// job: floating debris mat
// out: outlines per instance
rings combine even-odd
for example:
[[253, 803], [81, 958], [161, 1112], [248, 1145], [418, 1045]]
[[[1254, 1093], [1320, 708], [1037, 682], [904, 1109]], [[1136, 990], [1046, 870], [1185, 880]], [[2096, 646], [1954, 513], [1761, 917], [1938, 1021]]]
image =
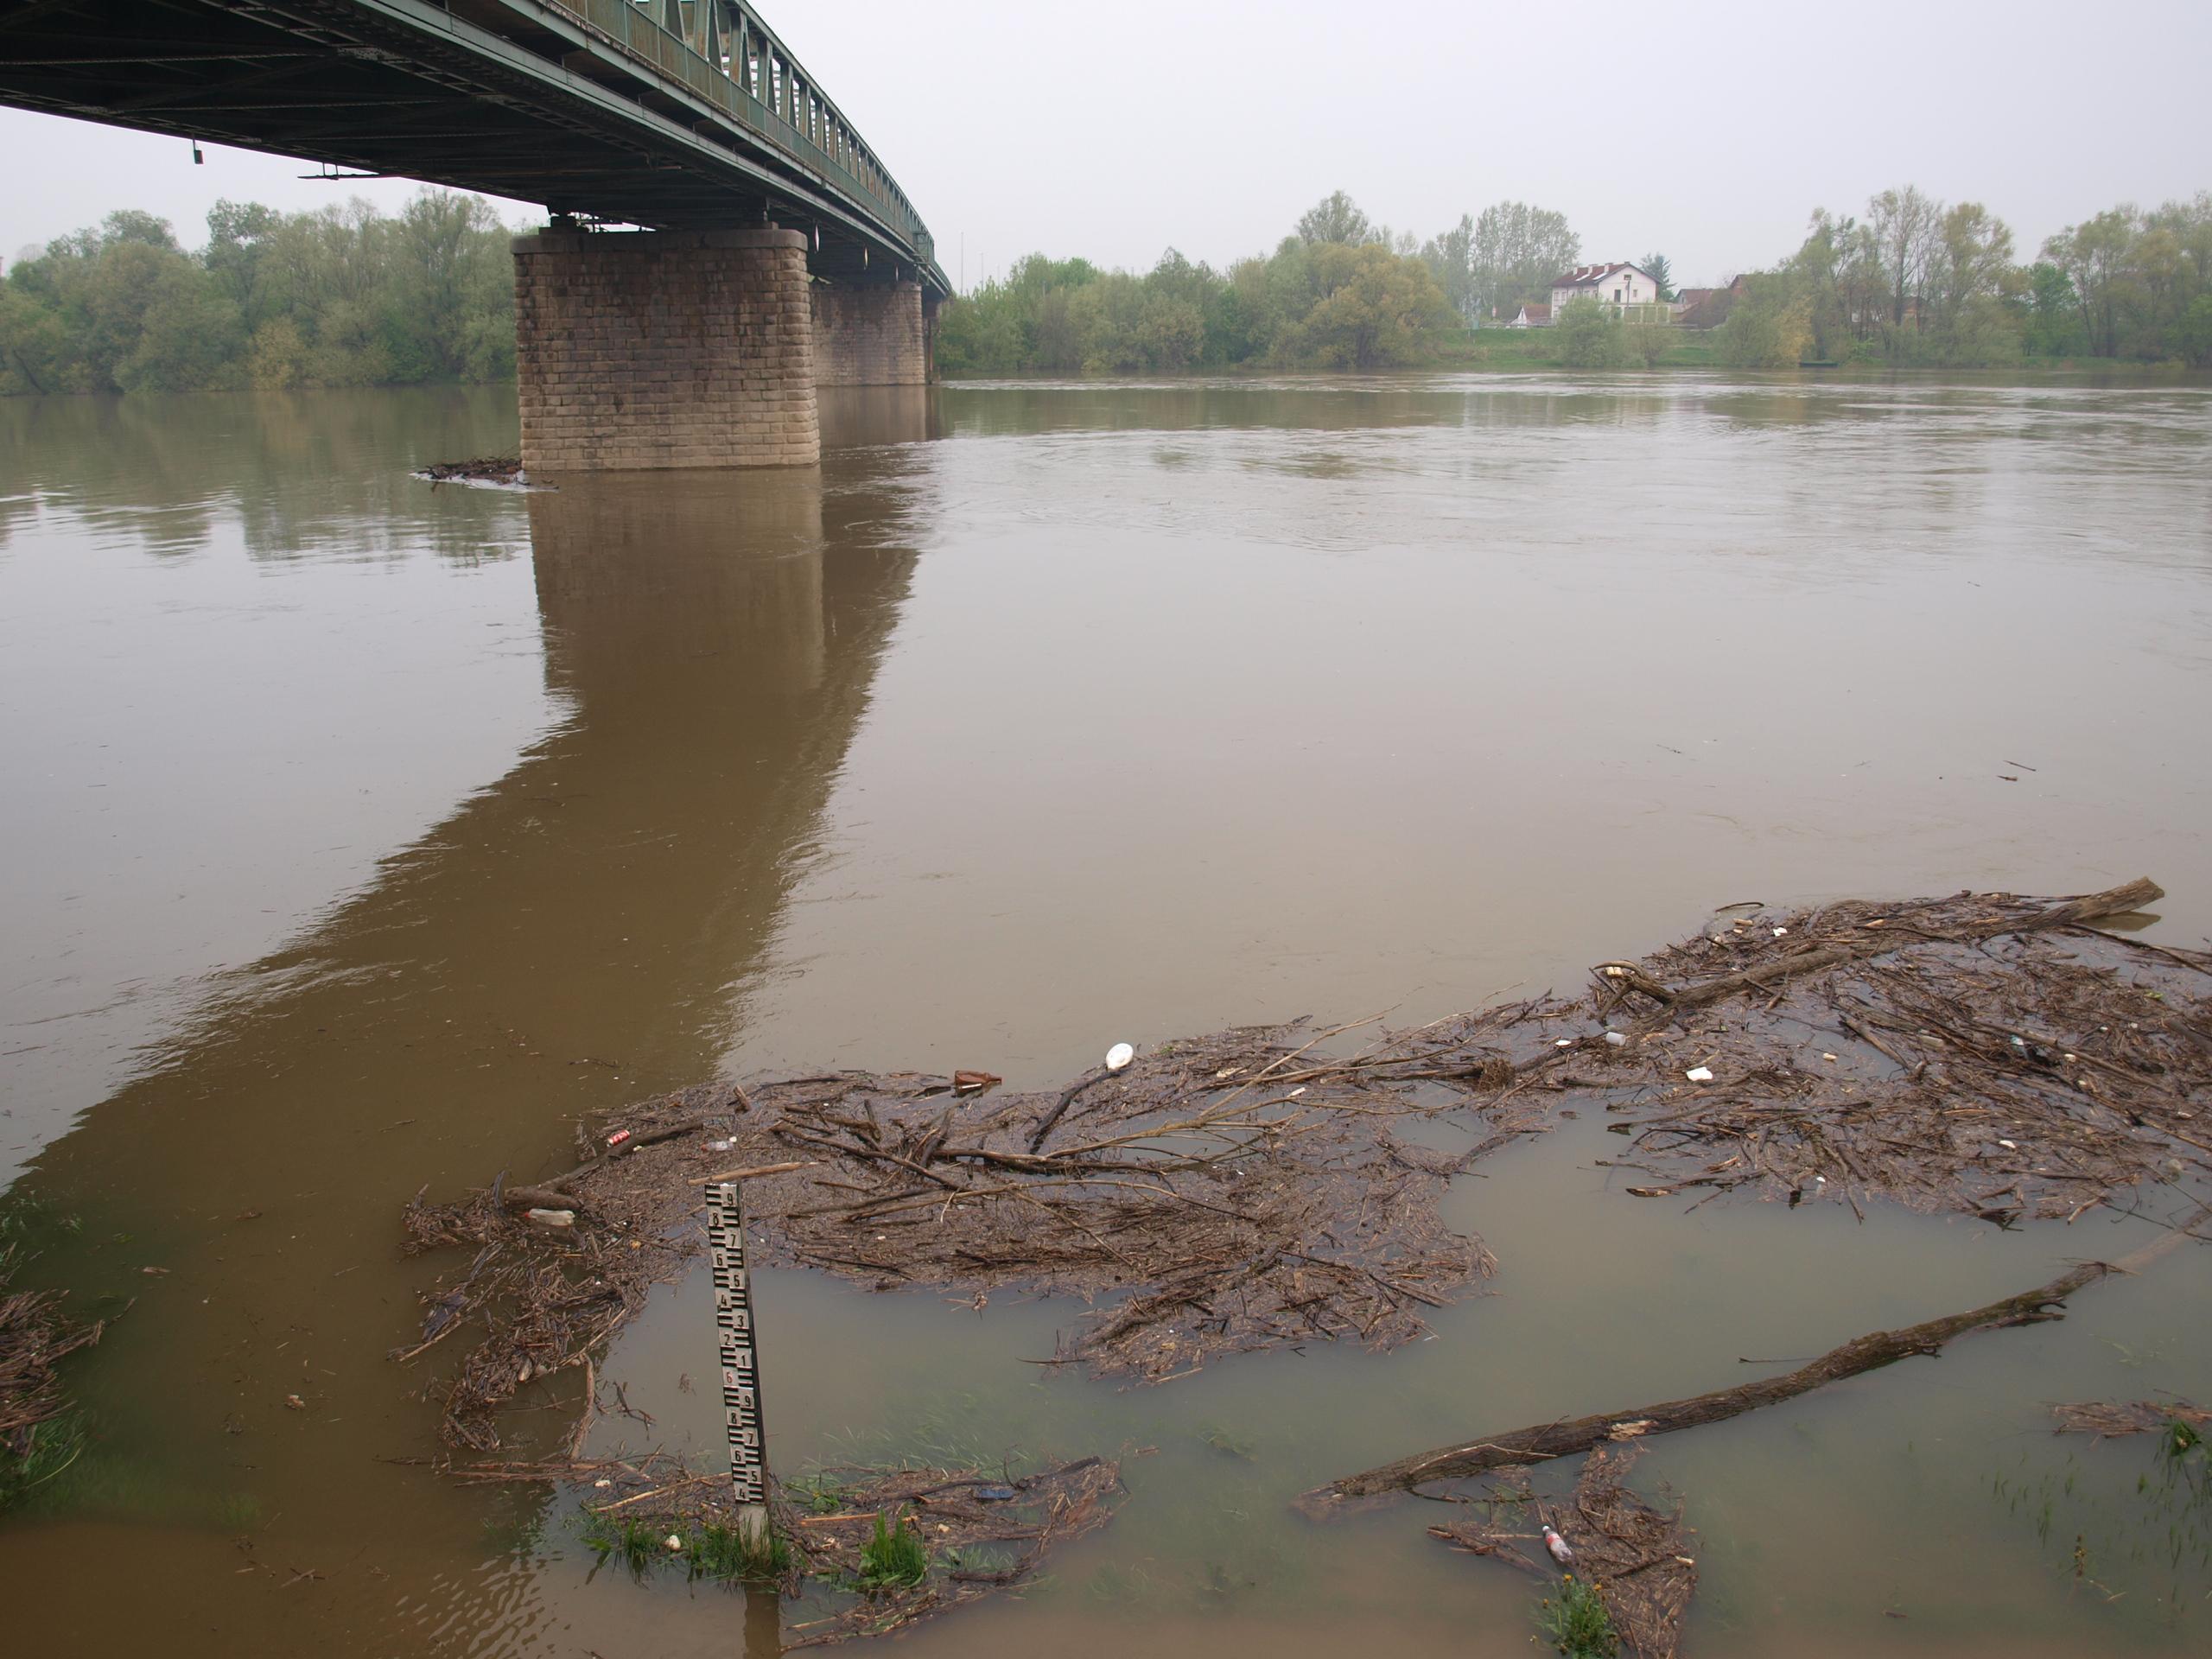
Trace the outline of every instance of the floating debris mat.
[[1089, 1304], [1044, 1363], [1155, 1383], [1177, 1379], [1224, 1354], [1334, 1339], [1387, 1350], [1425, 1333], [1425, 1313], [1466, 1294], [1495, 1265], [1480, 1242], [1446, 1228], [1437, 1206], [1452, 1175], [1575, 1103], [1602, 1110], [1633, 1144], [1631, 1194], [1891, 1199], [2010, 1223], [2022, 1216], [2072, 1217], [2145, 1181], [2177, 1182], [2212, 1170], [2203, 1109], [2212, 1062], [2212, 957], [2092, 927], [2162, 897], [2148, 880], [2057, 903], [1986, 894], [1771, 913], [1759, 906], [1642, 961], [1600, 963], [1586, 1000], [1523, 1001], [1465, 1014], [1339, 1052], [1357, 1026], [1236, 1027], [1096, 1068], [1056, 1092], [1005, 1092], [991, 1074], [840, 1073], [695, 1089], [642, 1103], [588, 1133], [589, 1159], [565, 1173], [405, 1211], [415, 1246], [469, 1248], [471, 1260], [426, 1293], [419, 1354], [467, 1329], [475, 1342], [444, 1389], [448, 1443], [484, 1452], [499, 1444], [493, 1414], [533, 1378], [586, 1363], [641, 1306], [652, 1284], [677, 1279], [702, 1249], [702, 1190], [711, 1179], [742, 1179], [757, 1262], [812, 1267], [875, 1288], [933, 1287], [986, 1305], [995, 1293], [1068, 1294]]
[[2155, 1433], [2183, 1447], [2197, 1443], [2197, 1432], [2212, 1426], [2212, 1412], [2177, 1399], [2162, 1401], [2068, 1402], [2052, 1407], [2055, 1433], [2088, 1433], [2100, 1439]]
[[1587, 1007], [1611, 1031], [1588, 1030], [1560, 1052], [1545, 1087], [1592, 1096], [1636, 1148], [1618, 1164], [1657, 1178], [1628, 1191], [1648, 1198], [1756, 1187], [1763, 1197], [1888, 1198], [2007, 1224], [2023, 1216], [2071, 1218], [2139, 1183], [2200, 1178], [2212, 1165], [2212, 954], [2155, 944], [2088, 925], [2154, 903], [2161, 890], [2144, 881], [2061, 903], [1983, 893], [1889, 904], [1853, 901], [1779, 914], [1756, 908], [1643, 960], [1599, 964]]
[[766, 1560], [742, 1550], [726, 1470], [696, 1472], [665, 1451], [644, 1455], [458, 1465], [449, 1472], [467, 1482], [563, 1484], [582, 1493], [585, 1544], [640, 1577], [667, 1571], [694, 1579], [778, 1582], [786, 1595], [804, 1598], [782, 1624], [784, 1651], [893, 1632], [932, 1615], [1030, 1581], [1052, 1550], [1106, 1524], [1122, 1491], [1118, 1460], [1091, 1456], [1028, 1472], [919, 1466], [830, 1468], [772, 1486], [773, 1553]]
[[518, 1185], [501, 1179], [456, 1204], [413, 1203], [404, 1219], [416, 1249], [468, 1248], [469, 1262], [426, 1294], [422, 1342], [394, 1357], [409, 1360], [467, 1328], [476, 1342], [445, 1389], [448, 1442], [482, 1452], [499, 1444], [493, 1415], [524, 1383], [586, 1362], [642, 1304], [652, 1284], [677, 1278], [702, 1249], [702, 1190], [710, 1180], [741, 1179], [754, 1262], [817, 1268], [880, 1290], [924, 1287], [966, 1294], [979, 1310], [999, 1290], [1066, 1294], [1090, 1304], [1045, 1363], [1155, 1383], [1188, 1375], [1224, 1353], [1339, 1338], [1387, 1350], [1426, 1332], [1425, 1313], [1468, 1293], [1495, 1265], [1479, 1242], [1446, 1228], [1437, 1206], [1452, 1173], [1541, 1122], [1487, 1109], [1482, 1138], [1454, 1153], [1393, 1132], [1484, 1103], [1517, 1075], [1507, 1052], [1541, 1053], [1548, 1007], [1526, 1002], [1414, 1033], [1392, 1033], [1348, 1056], [1327, 1052], [1353, 1028], [1251, 1027], [1165, 1045], [1116, 1069], [1097, 1068], [1056, 1093], [1001, 1093], [991, 1075], [839, 1074], [696, 1089], [640, 1105], [591, 1133], [595, 1156], [565, 1173]]
[[[785, 1649], [841, 1641], [855, 1635], [880, 1635], [923, 1618], [1030, 1580], [1049, 1550], [1104, 1525], [1122, 1490], [1118, 1463], [1093, 1456], [1020, 1478], [939, 1469], [830, 1471], [815, 1478], [804, 1492], [817, 1513], [796, 1516], [789, 1530], [809, 1574], [844, 1592], [848, 1605], [785, 1625]], [[908, 1541], [905, 1571], [885, 1571], [886, 1542], [903, 1528]]]
[[[1546, 1580], [1558, 1580], [1562, 1571], [1589, 1587], [1602, 1605], [1620, 1649], [1633, 1659], [1674, 1659], [1697, 1582], [1694, 1531], [1686, 1524], [1682, 1506], [1662, 1513], [1624, 1484], [1642, 1448], [1630, 1445], [1598, 1446], [1588, 1453], [1573, 1490], [1553, 1521], [1558, 1543], [1543, 1540], [1536, 1527], [1548, 1514], [1533, 1494], [1526, 1471], [1510, 1470], [1493, 1478], [1488, 1497], [1466, 1500], [1480, 1515], [1427, 1529], [1430, 1535], [1468, 1553], [1497, 1560]], [[1545, 1559], [1563, 1550], [1564, 1560]]]

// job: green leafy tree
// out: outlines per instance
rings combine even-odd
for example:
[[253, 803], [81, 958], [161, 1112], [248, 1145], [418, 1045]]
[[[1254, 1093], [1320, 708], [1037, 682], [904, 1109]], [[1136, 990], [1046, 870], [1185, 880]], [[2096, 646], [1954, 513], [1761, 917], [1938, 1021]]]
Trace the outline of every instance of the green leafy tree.
[[1624, 366], [1629, 356], [1623, 322], [1611, 308], [1586, 295], [1567, 302], [1553, 321], [1562, 363], [1568, 367], [1581, 369], [1604, 369]]
[[1269, 256], [1242, 259], [1222, 273], [1171, 248], [1141, 276], [1036, 254], [1018, 262], [1003, 282], [986, 283], [940, 312], [937, 349], [939, 366], [946, 374], [1173, 372], [1264, 363], [1367, 369], [1423, 360], [1459, 321], [1432, 272], [1427, 251], [1371, 226], [1340, 192], [1317, 206]]
[[1677, 296], [1672, 280], [1671, 268], [1666, 256], [1656, 252], [1647, 254], [1637, 264], [1653, 280], [1658, 289], [1659, 298], [1663, 302], [1672, 302]]
[[1999, 298], [2006, 290], [2013, 267], [2013, 238], [2011, 228], [1978, 203], [1967, 202], [1948, 208], [1940, 218], [1928, 275], [1928, 306], [1929, 324], [1940, 331], [1955, 331], [1967, 308], [1978, 300]]
[[2024, 349], [2031, 354], [2054, 358], [2082, 354], [2088, 348], [2088, 332], [2081, 316], [2078, 296], [2067, 273], [2059, 265], [2044, 259], [2028, 268], [2024, 304], [2027, 314], [2024, 338]]
[[1648, 369], [1656, 368], [1677, 342], [1678, 330], [1673, 324], [1653, 321], [1642, 321], [1624, 326], [1624, 340], [1627, 359]]
[[2134, 237], [2135, 209], [2125, 207], [2106, 212], [2063, 231], [2044, 244], [2044, 257], [2063, 271], [2074, 289], [2092, 356], [2112, 357], [2118, 353], [2123, 294], [2128, 279], [2128, 259]]
[[1891, 289], [1891, 327], [1902, 330], [1923, 292], [1939, 231], [1942, 206], [1912, 186], [1882, 192], [1869, 202], [1869, 219], [1874, 247]]
[[1338, 189], [1300, 216], [1295, 234], [1308, 245], [1358, 245], [1387, 239], [1387, 232], [1378, 232], [1345, 192]]
[[1814, 340], [1812, 300], [1802, 278], [1781, 273], [1751, 277], [1746, 291], [1715, 334], [1715, 343], [1724, 364], [1747, 370], [1790, 368], [1802, 361]]
[[2181, 316], [2176, 333], [2176, 344], [2180, 353], [2189, 364], [2197, 368], [2212, 367], [2212, 290], [2197, 293]]
[[351, 385], [401, 381], [500, 378], [513, 372], [512, 272], [505, 229], [480, 199], [425, 189], [393, 219], [361, 202], [287, 215], [257, 204], [219, 203], [210, 214], [205, 249], [185, 251], [166, 222], [147, 213], [121, 211], [16, 263], [0, 285], [0, 374], [8, 391], [198, 391], [245, 386]]
[[1456, 226], [1424, 244], [1419, 253], [1450, 306], [1471, 325], [1480, 321], [1477, 303], [1473, 257], [1474, 222], [1471, 215], [1463, 214]]
[[1504, 201], [1486, 208], [1473, 224], [1470, 252], [1470, 301], [1477, 318], [1510, 317], [1523, 302], [1548, 299], [1553, 279], [1574, 265], [1580, 256], [1580, 241], [1563, 214], [1517, 201]]
[[1378, 245], [1350, 247], [1333, 244], [1315, 250], [1314, 276], [1324, 295], [1285, 340], [1286, 358], [1329, 367], [1368, 371], [1415, 361], [1425, 334], [1450, 326], [1454, 316], [1425, 265]]

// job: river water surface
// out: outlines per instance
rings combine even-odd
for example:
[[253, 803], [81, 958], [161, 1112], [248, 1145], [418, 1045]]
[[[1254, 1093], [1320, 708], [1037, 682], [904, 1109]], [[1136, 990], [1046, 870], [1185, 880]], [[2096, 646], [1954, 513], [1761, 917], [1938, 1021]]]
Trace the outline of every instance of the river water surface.
[[[565, 1166], [575, 1116], [719, 1072], [977, 1065], [1042, 1087], [1132, 1043], [1304, 1014], [1420, 1021], [1643, 953], [1736, 900], [2098, 888], [2149, 874], [2171, 893], [2150, 938], [2201, 943], [2212, 920], [2212, 391], [2202, 386], [1821, 384], [1688, 376], [990, 385], [845, 397], [818, 470], [569, 480], [556, 493], [429, 488], [410, 467], [513, 447], [512, 391], [0, 402], [0, 1178], [45, 1218], [32, 1277], [120, 1319], [70, 1375], [99, 1431], [81, 1460], [0, 1532], [10, 1652], [678, 1656], [773, 1651], [773, 1599], [598, 1568], [565, 1497], [454, 1485], [404, 1460], [435, 1452], [435, 1411], [385, 1352], [416, 1339], [430, 1264], [397, 1254], [403, 1201]], [[1408, 1351], [1243, 1356], [1159, 1390], [1125, 1391], [1034, 1368], [1071, 1309], [999, 1297], [985, 1310], [764, 1274], [764, 1401], [777, 1460], [1154, 1449], [1127, 1463], [1128, 1502], [1027, 1598], [958, 1613], [906, 1639], [914, 1655], [1525, 1653], [1529, 1586], [1427, 1540], [1418, 1502], [1316, 1529], [1285, 1509], [1300, 1488], [1458, 1435], [1703, 1390], [1863, 1332], [1966, 1307], [2154, 1235], [2114, 1214], [2019, 1231], [1837, 1205], [1674, 1206], [1621, 1197], [1597, 1124], [1565, 1123], [1459, 1184], [1448, 1212], [1498, 1254], [1498, 1278]], [[1687, 1502], [1705, 1573], [1688, 1650], [1702, 1655], [2202, 1653], [2212, 1629], [2205, 1512], [2158, 1486], [2142, 1443], [2069, 1444], [2044, 1433], [2050, 1400], [2212, 1391], [2212, 1256], [2186, 1249], [2072, 1313], [1655, 1446], [1638, 1478]], [[715, 1450], [711, 1323], [699, 1281], [660, 1299], [609, 1362], [638, 1410], [600, 1439]]]

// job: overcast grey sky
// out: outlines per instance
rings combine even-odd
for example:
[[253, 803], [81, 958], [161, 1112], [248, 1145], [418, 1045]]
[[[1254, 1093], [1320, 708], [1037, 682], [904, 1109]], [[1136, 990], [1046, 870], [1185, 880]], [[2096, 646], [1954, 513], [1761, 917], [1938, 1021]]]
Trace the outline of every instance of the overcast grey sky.
[[[1684, 283], [1770, 264], [1794, 249], [1814, 206], [1855, 213], [1877, 189], [1912, 181], [1945, 200], [1979, 199], [2013, 226], [2024, 256], [2055, 230], [2126, 199], [2146, 205], [2212, 187], [2206, 83], [2212, 79], [2212, 6], [2202, 0], [2144, 0], [2109, 13], [2038, 0], [1865, 0], [1849, 6], [1603, 6], [1578, 19], [1560, 7], [1366, 3], [1038, 4], [1037, 0], [761, 0], [763, 13], [888, 163], [931, 226], [947, 271], [999, 270], [1031, 249], [1144, 268], [1170, 245], [1217, 264], [1271, 247], [1313, 200], [1341, 187], [1377, 219], [1427, 236], [1494, 200], [1515, 197], [1566, 212], [1592, 259], [1666, 252]], [[302, 164], [217, 149], [196, 168], [183, 142], [0, 110], [10, 185], [0, 202], [0, 251], [10, 253], [130, 205], [170, 217], [188, 245], [203, 240], [206, 208], [221, 195], [298, 208], [359, 190], [395, 205], [410, 186], [313, 183]]]

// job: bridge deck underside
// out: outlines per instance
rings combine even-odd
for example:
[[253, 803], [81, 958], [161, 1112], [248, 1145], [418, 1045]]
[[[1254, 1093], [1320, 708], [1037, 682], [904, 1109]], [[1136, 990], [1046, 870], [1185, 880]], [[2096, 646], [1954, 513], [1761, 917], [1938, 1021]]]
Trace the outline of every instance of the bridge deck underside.
[[942, 295], [943, 274], [855, 203], [739, 124], [711, 118], [646, 69], [604, 49], [577, 49], [574, 37], [498, 0], [453, 0], [450, 7], [318, 0], [20, 0], [0, 8], [0, 103], [302, 158], [353, 172], [405, 177], [543, 204], [553, 210], [656, 227], [722, 228], [770, 219], [819, 234], [810, 264], [817, 274], [846, 279], [916, 277]]

